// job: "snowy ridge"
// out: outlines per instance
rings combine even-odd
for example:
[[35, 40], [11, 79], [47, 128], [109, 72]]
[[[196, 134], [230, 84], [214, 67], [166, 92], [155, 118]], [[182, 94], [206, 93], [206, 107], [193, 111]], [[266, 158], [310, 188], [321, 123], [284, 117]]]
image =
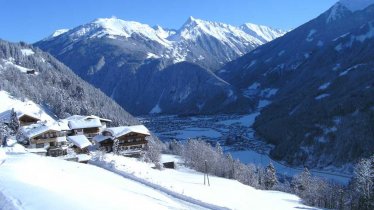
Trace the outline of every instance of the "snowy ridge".
[[333, 21], [342, 18], [348, 11], [348, 13], [355, 12], [365, 9], [369, 6], [374, 4], [374, 0], [341, 0], [338, 2], [331, 8], [327, 18], [326, 23], [329, 23]]
[[69, 31], [69, 29], [59, 29], [55, 31], [51, 36], [52, 37], [56, 37], [60, 35]]
[[204, 34], [209, 35], [219, 40], [228, 44], [234, 45], [232, 42], [234, 36], [237, 39], [242, 40], [248, 42], [260, 44], [259, 40], [247, 34], [239, 28], [227, 24], [208, 21], [197, 19], [191, 16], [181, 29], [177, 37], [182, 39], [189, 40], [196, 40], [200, 36]]
[[240, 26], [241, 29], [248, 34], [264, 42], [264, 43], [269, 42], [279, 37], [283, 36], [286, 32], [278, 29], [274, 29], [266, 26], [253, 24], [254, 23], [245, 23], [244, 25]]
[[[163, 46], [156, 51], [151, 53], [146, 57], [157, 58], [171, 58], [176, 63], [187, 60], [187, 54], [190, 53], [191, 43], [201, 38], [204, 46], [203, 48], [210, 45], [218, 40], [221, 45], [226, 49], [217, 49], [221, 51], [228, 49], [232, 49], [237, 56], [243, 55], [252, 49], [285, 34], [282, 31], [263, 26], [248, 23], [240, 27], [233, 26], [228, 24], [221, 23], [202, 20], [190, 17], [184, 25], [178, 30], [173, 30], [165, 29], [160, 26], [152, 27], [148, 25], [133, 21], [127, 21], [119, 19], [115, 17], [109, 18], [99, 18], [87, 24], [80, 26], [69, 31], [64, 30], [59, 32], [55, 32], [51, 37], [63, 35], [69, 37], [73, 42], [77, 42], [81, 40], [99, 38], [122, 39], [129, 40], [130, 38], [135, 39], [135, 43], [139, 39], [144, 39], [156, 43]], [[204, 56], [207, 52], [199, 51], [194, 53], [196, 57], [190, 59], [205, 60]], [[234, 59], [230, 57], [229, 60]]]
[[351, 11], [354, 12], [361, 10], [362, 10], [373, 4], [374, 4], [374, 0], [340, 0], [339, 3], [341, 4]]

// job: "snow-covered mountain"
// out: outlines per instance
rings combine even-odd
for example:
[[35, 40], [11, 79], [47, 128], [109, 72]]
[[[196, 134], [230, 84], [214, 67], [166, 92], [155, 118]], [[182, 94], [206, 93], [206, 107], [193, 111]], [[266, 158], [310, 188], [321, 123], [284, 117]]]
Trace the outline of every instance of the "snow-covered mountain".
[[241, 91], [244, 96], [256, 100], [260, 103], [265, 100], [272, 102], [262, 110], [261, 115], [257, 117], [254, 126], [257, 133], [269, 142], [276, 145], [271, 154], [273, 158], [284, 160], [292, 164], [307, 165], [311, 167], [324, 167], [333, 164], [340, 166], [370, 155], [374, 148], [374, 135], [366, 125], [371, 125], [372, 106], [374, 106], [373, 95], [373, 75], [374, 45], [373, 27], [374, 15], [374, 1], [352, 0], [350, 1], [341, 1], [316, 18], [288, 33], [282, 37], [264, 45], [223, 67], [217, 75]]
[[354, 12], [362, 10], [373, 4], [374, 4], [374, 0], [341, 0], [336, 4], [340, 4], [344, 6], [351, 11]]
[[162, 113], [212, 113], [222, 110], [233, 110], [234, 107], [238, 107], [242, 110], [249, 110], [248, 103], [242, 103], [245, 99], [236, 96], [235, 91], [229, 84], [219, 78], [212, 72], [223, 64], [236, 58], [277, 37], [282, 36], [284, 32], [261, 26], [247, 24], [246, 30], [226, 24], [206, 21], [190, 17], [179, 30], [164, 29], [159, 26], [152, 27], [148, 25], [132, 21], [126, 21], [115, 18], [101, 18], [89, 23], [43, 40], [35, 44], [42, 49], [48, 51], [74, 70], [79, 76], [100, 89], [110, 96], [126, 109], [135, 114]]
[[[58, 41], [53, 38], [63, 39], [59, 35], [63, 35], [71, 40], [71, 44], [89, 39], [105, 38], [130, 40], [128, 38], [133, 38], [132, 42], [144, 41], [153, 43], [156, 48], [152, 50], [145, 52], [148, 56], [151, 53], [158, 57], [172, 59], [174, 63], [185, 61], [189, 61], [199, 64], [208, 69], [213, 69], [246, 53], [261, 45], [285, 34], [283, 31], [249, 23], [245, 24], [239, 28], [228, 24], [206, 21], [190, 17], [182, 27], [178, 30], [172, 30], [164, 29], [160, 26], [152, 27], [148, 25], [133, 21], [126, 21], [113, 17], [111, 18], [101, 18], [89, 23], [70, 30], [64, 29], [58, 30], [42, 42], [49, 42]], [[208, 61], [208, 66], [205, 61]]]

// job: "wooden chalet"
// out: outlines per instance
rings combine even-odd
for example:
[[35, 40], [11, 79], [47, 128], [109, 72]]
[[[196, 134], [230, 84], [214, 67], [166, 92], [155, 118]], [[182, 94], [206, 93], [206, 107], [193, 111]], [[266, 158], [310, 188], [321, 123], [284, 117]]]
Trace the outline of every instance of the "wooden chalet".
[[22, 128], [22, 132], [25, 137], [25, 141], [22, 143], [25, 145], [29, 152], [37, 153], [38, 154], [51, 156], [55, 157], [65, 155], [67, 154], [67, 143], [65, 135], [58, 127], [54, 126], [50, 126], [43, 124], [34, 124], [29, 126], [25, 126]]
[[89, 139], [90, 139], [99, 134], [101, 129], [101, 122], [97, 119], [83, 119], [81, 120], [70, 120], [69, 122], [69, 126], [72, 131], [72, 135], [84, 135]]
[[33, 114], [19, 111], [14, 111], [14, 109], [12, 109], [4, 112], [0, 113], [0, 121], [7, 124], [11, 122], [13, 112], [14, 113], [15, 113], [20, 124], [20, 126], [25, 126], [37, 123], [37, 122], [41, 121], [41, 119]]
[[18, 119], [19, 121], [21, 126], [24, 126], [34, 124], [41, 120], [40, 119], [34, 116], [29, 114], [24, 113], [19, 116], [18, 115]]
[[148, 142], [146, 139], [147, 136], [150, 136], [150, 132], [145, 126], [141, 125], [135, 126], [124, 126], [118, 127], [108, 128], [103, 131], [101, 135], [96, 135], [93, 139], [99, 146], [103, 150], [109, 152], [113, 152], [113, 146], [115, 141], [118, 141], [118, 150], [123, 154], [139, 154], [145, 147]]

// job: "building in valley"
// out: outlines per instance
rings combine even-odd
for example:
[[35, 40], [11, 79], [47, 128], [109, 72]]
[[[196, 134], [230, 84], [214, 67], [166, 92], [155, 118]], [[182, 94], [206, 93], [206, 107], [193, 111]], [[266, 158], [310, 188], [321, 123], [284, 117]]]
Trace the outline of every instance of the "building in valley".
[[115, 145], [121, 154], [128, 155], [140, 154], [143, 150], [148, 142], [146, 137], [150, 136], [150, 132], [145, 126], [141, 125], [137, 125], [135, 126], [126, 126], [107, 128], [101, 134], [94, 137], [93, 139], [100, 148], [108, 152], [112, 152]]
[[64, 120], [68, 121], [68, 125], [72, 132], [68, 135], [84, 135], [89, 139], [91, 139], [105, 129], [108, 123], [112, 121], [107, 119], [102, 118], [92, 115], [88, 116], [74, 115]]
[[34, 124], [27, 126], [21, 127], [21, 132], [24, 137], [24, 141], [22, 142], [25, 146], [29, 152], [36, 153], [42, 155], [46, 155], [55, 157], [65, 155], [67, 154], [67, 147], [68, 149], [65, 133], [61, 131], [59, 127], [55, 125], [49, 125], [38, 123], [39, 124]]

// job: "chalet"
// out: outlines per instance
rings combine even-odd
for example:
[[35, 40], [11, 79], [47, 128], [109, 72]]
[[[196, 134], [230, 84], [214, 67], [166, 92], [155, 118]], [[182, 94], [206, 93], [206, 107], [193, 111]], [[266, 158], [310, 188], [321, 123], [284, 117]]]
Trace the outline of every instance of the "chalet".
[[14, 111], [14, 109], [12, 109], [4, 112], [0, 113], [0, 122], [2, 122], [6, 124], [10, 123], [12, 118], [12, 114], [15, 113], [19, 122], [21, 126], [25, 126], [29, 125], [34, 124], [41, 120], [40, 118], [31, 113], [28, 113], [20, 111]]
[[85, 135], [88, 139], [92, 139], [95, 136], [99, 134], [102, 130], [106, 128], [107, 123], [111, 122], [111, 120], [106, 119], [98, 117], [93, 115], [89, 116], [85, 116], [75, 115], [65, 119], [68, 121], [68, 125], [72, 132], [71, 135]]
[[25, 142], [22, 142], [26, 147], [29, 152], [56, 157], [68, 154], [67, 153], [67, 143], [65, 135], [59, 128], [58, 126], [41, 124], [32, 124], [34, 125], [26, 126], [22, 127], [21, 131], [25, 138]]
[[67, 140], [73, 144], [73, 148], [77, 154], [82, 154], [90, 152], [88, 150], [89, 145], [90, 146], [92, 146], [92, 144], [87, 138], [85, 135], [78, 135], [74, 136], [69, 136], [68, 135]]
[[37, 72], [33, 69], [29, 69], [26, 71], [26, 75], [27, 74], [35, 75], [36, 73]]
[[96, 135], [93, 139], [99, 146], [102, 149], [110, 153], [113, 149], [114, 142], [118, 140], [118, 150], [123, 154], [139, 154], [144, 148], [147, 143], [146, 136], [150, 136], [150, 132], [145, 126], [141, 125], [135, 126], [123, 126], [119, 127], [107, 128], [103, 131], [101, 135]]

